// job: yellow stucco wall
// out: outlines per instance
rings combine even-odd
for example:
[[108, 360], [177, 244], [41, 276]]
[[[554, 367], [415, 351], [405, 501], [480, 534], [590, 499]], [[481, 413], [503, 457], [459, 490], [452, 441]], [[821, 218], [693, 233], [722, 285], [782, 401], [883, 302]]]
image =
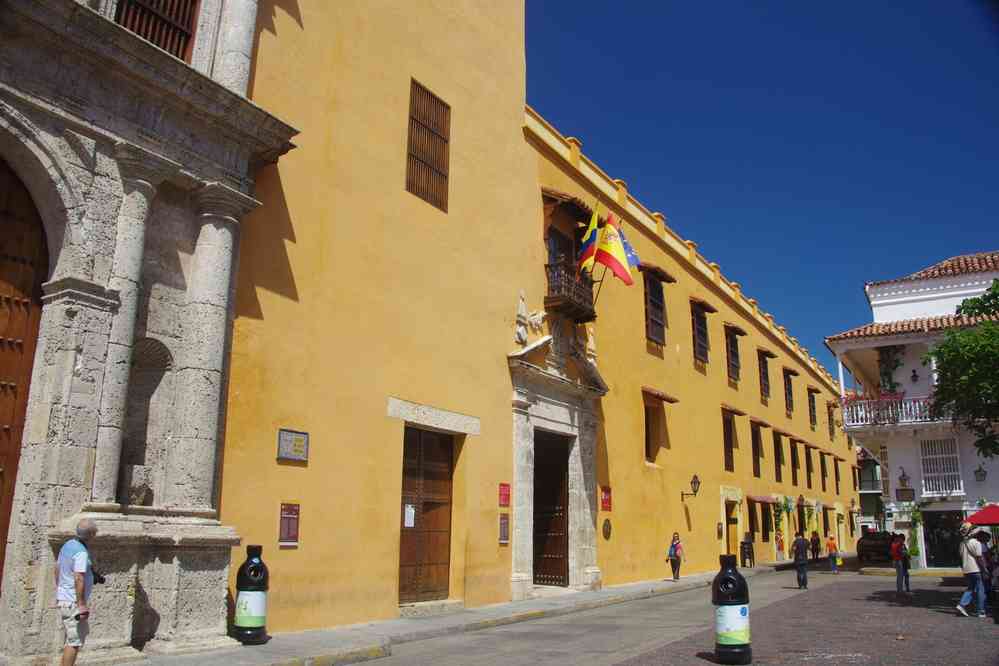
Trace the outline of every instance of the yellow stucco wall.
[[[396, 2], [299, 0], [299, 14], [288, 14], [288, 2], [262, 0], [259, 11], [261, 32], [252, 87], [252, 99], [301, 130], [296, 149], [259, 173], [256, 195], [265, 205], [243, 221], [221, 494], [221, 520], [237, 527], [245, 543], [261, 543], [272, 573], [268, 627], [276, 632], [397, 616], [403, 421], [386, 416], [389, 395], [481, 419], [481, 435], [467, 435], [456, 463], [450, 595], [477, 606], [509, 598], [509, 547], [496, 544], [497, 483], [510, 480], [511, 390], [505, 355], [513, 349], [513, 325], [520, 288], [540, 296], [544, 279], [542, 243], [530, 243], [512, 225], [541, 217], [535, 163], [522, 134], [525, 87], [523, 8], [514, 2], [421, 2], [418, 8]], [[410, 78], [422, 83], [451, 106], [450, 199], [446, 215], [405, 190]], [[276, 437], [280, 426], [310, 433], [311, 451], [307, 466], [275, 463]], [[296, 549], [277, 549], [279, 503], [301, 502], [301, 545]], [[242, 549], [234, 550], [234, 566], [243, 561]]]
[[[569, 145], [552, 129], [550, 145], [525, 129], [533, 116], [525, 113], [524, 15], [520, 2], [422, 2], [416, 7], [387, 0], [298, 1], [261, 0], [260, 35], [251, 91], [254, 101], [301, 129], [296, 149], [259, 173], [256, 195], [265, 205], [242, 223], [221, 493], [221, 520], [236, 527], [246, 543], [261, 543], [272, 574], [268, 626], [271, 631], [299, 630], [397, 616], [403, 421], [386, 414], [392, 396], [479, 419], [480, 434], [461, 437], [454, 473], [450, 595], [471, 607], [510, 599], [511, 547], [497, 543], [497, 484], [513, 480], [511, 381], [506, 355], [519, 348], [513, 338], [519, 292], [524, 291], [529, 311], [542, 310], [545, 291], [542, 184], [592, 200], [598, 195], [591, 172], [583, 175], [551, 145]], [[848, 507], [853, 487], [848, 466], [842, 465], [842, 495], [791, 486], [788, 466], [783, 484], [774, 483], [770, 429], [763, 431], [763, 479], [751, 478], [749, 417], [737, 417], [736, 473], [722, 472], [722, 402], [850, 459], [842, 432], [830, 443], [825, 428], [825, 400], [835, 397], [829, 379], [805, 362], [781, 336], [762, 326], [663, 241], [669, 230], [648, 231], [630, 204], [616, 210], [642, 259], [661, 265], [679, 280], [665, 287], [668, 318], [667, 342], [660, 355], [646, 345], [642, 280], [630, 288], [609, 280], [600, 297], [595, 331], [598, 363], [611, 391], [602, 399], [596, 474], [599, 484], [613, 489], [613, 510], [597, 517], [614, 523], [610, 541], [598, 535], [598, 558], [605, 584], [664, 577], [666, 537], [676, 529], [686, 538], [689, 572], [715, 569], [722, 544], [714, 534], [723, 510], [722, 489], [756, 495], [781, 493]], [[419, 81], [451, 106], [449, 211], [445, 214], [404, 190], [410, 79]], [[669, 443], [652, 466], [644, 461], [643, 384], [667, 392], [681, 401], [666, 408]], [[689, 296], [698, 295], [720, 310], [709, 316], [712, 358], [703, 374], [692, 366]], [[309, 432], [312, 445], [307, 465], [276, 462], [276, 431], [282, 427]], [[726, 381], [722, 324], [728, 320], [742, 325], [743, 379], [735, 389]], [[296, 548], [277, 548], [280, 503], [301, 503], [301, 544]], [[771, 363], [771, 404], [760, 404], [754, 352], [759, 343], [779, 354]], [[798, 368], [794, 418], [784, 416], [780, 367]], [[805, 384], [821, 387], [818, 429], [809, 427]], [[679, 501], [694, 472], [704, 482], [697, 497]], [[244, 559], [241, 548], [233, 550], [233, 570]], [[605, 209], [615, 197], [602, 194]]]
[[[540, 120], [549, 132], [548, 140], [530, 132], [529, 140], [538, 152], [540, 184], [576, 197], [591, 206], [599, 200], [601, 212], [612, 211], [624, 221], [624, 231], [642, 260], [663, 267], [677, 282], [664, 285], [667, 319], [666, 344], [661, 348], [646, 341], [644, 287], [639, 272], [631, 288], [610, 277], [599, 296], [595, 326], [597, 362], [611, 390], [602, 400], [604, 450], [598, 452], [598, 484], [612, 487], [612, 511], [599, 513], [598, 524], [610, 517], [613, 526], [611, 539], [599, 539], [598, 552], [605, 585], [662, 577], [667, 569], [663, 556], [672, 532], [679, 532], [685, 544], [688, 573], [717, 569], [719, 554], [725, 552], [725, 538], [717, 536], [718, 522], [725, 523], [725, 500], [740, 500], [738, 535], [748, 531], [748, 496], [796, 497], [803, 495], [807, 503], [835, 507], [847, 522], [851, 498], [860, 500], [853, 488], [851, 466], [855, 458], [840, 427], [829, 437], [826, 402], [838, 396], [829, 376], [803, 360], [793, 343], [759, 317], [745, 315], [745, 297], [732, 298], [732, 288], [721, 289], [724, 277], [714, 278], [693, 267], [688, 250], [678, 254], [663, 240], [673, 232], [642, 223], [621, 204], [621, 184], [611, 181], [550, 126]], [[803, 444], [798, 444], [801, 468], [798, 485], [792, 485], [788, 437], [781, 437], [784, 454], [783, 483], [775, 480], [772, 428], [762, 427], [760, 478], [753, 477], [751, 442], [751, 416], [840, 457], [840, 493], [836, 495], [833, 462], [828, 458], [827, 491], [822, 491], [818, 454], [813, 454], [814, 470], [812, 488], [807, 488]], [[655, 463], [645, 461], [643, 385], [654, 388], [680, 400], [665, 407], [666, 436]], [[701, 367], [693, 361], [690, 298], [710, 302], [719, 312], [707, 315], [711, 348], [708, 363]], [[741, 381], [732, 385], [727, 374], [724, 323], [735, 323], [748, 334], [740, 338]], [[722, 404], [746, 413], [736, 418], [735, 472], [724, 471]], [[761, 397], [756, 348], [763, 347], [777, 354], [769, 363], [771, 398], [765, 402]], [[762, 543], [762, 522], [758, 522], [755, 550], [758, 562], [776, 560], [775, 536]], [[793, 381], [794, 411], [789, 418], [785, 410], [782, 369], [786, 366], [800, 373]], [[817, 398], [817, 426], [810, 425], [806, 387], [820, 388]], [[693, 474], [702, 481], [698, 496], [681, 499], [680, 491], [689, 492]], [[848, 523], [843, 522], [841, 549], [853, 550]], [[807, 525], [822, 533], [821, 513]], [[786, 549], [790, 542], [786, 517], [782, 524]], [[763, 519], [757, 504], [757, 521]]]

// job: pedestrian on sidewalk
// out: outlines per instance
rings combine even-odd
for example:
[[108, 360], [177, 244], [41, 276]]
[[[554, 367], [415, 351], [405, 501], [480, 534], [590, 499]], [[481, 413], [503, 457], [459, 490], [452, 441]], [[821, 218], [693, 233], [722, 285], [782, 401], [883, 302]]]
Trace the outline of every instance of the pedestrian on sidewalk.
[[808, 560], [809, 542], [804, 539], [803, 532], [797, 531], [795, 540], [792, 544], [792, 553], [796, 568], [798, 588], [808, 590], [808, 585], [807, 572]]
[[667, 557], [669, 560], [672, 572], [672, 579], [678, 582], [681, 563], [684, 557], [684, 550], [678, 533], [674, 532], [672, 538], [670, 545], [667, 551]]
[[56, 599], [65, 635], [61, 658], [60, 666], [74, 666], [79, 652], [85, 641], [89, 629], [88, 622], [90, 611], [88, 602], [94, 581], [94, 572], [86, 542], [93, 539], [97, 532], [96, 523], [91, 519], [85, 518], [80, 520], [76, 528], [76, 537], [65, 542], [59, 552], [55, 567]]
[[821, 545], [821, 541], [817, 531], [813, 531], [810, 541], [811, 556], [813, 561], [817, 561], [819, 557], [820, 553]]
[[982, 572], [982, 578], [985, 598], [987, 602], [991, 598], [993, 589], [992, 580], [996, 566], [996, 562], [990, 549], [989, 544], [991, 536], [987, 530], [979, 529], [974, 536], [982, 544], [982, 559], [984, 563], [984, 568]]
[[910, 594], [910, 586], [909, 571], [906, 562], [909, 558], [909, 554], [905, 544], [905, 540], [904, 535], [898, 534], [894, 534], [890, 546], [890, 556], [896, 572], [896, 590], [898, 594], [903, 594], [903, 587], [905, 592]]
[[967, 618], [968, 614], [965, 608], [974, 598], [977, 602], [977, 617], [985, 618], [984, 590], [982, 580], [982, 573], [984, 566], [982, 559], [982, 546], [980, 541], [972, 536], [974, 528], [971, 523], [966, 522], [961, 525], [960, 532], [962, 539], [959, 549], [962, 560], [962, 568], [967, 584], [967, 588], [961, 597], [956, 607], [960, 614]]
[[831, 533], [827, 535], [826, 548], [829, 560], [830, 570], [833, 574], [839, 574], [837, 561], [838, 555], [838, 545], [833, 535]]

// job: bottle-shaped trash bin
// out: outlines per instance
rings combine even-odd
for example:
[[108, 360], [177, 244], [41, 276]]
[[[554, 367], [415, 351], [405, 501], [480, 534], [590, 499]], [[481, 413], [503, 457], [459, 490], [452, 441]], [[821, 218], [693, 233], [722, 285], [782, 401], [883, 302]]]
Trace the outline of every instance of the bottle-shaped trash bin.
[[238, 571], [236, 583], [237, 592], [234, 623], [234, 638], [245, 644], [262, 644], [268, 640], [266, 625], [267, 592], [269, 584], [269, 575], [267, 567], [261, 558], [262, 545], [247, 545], [247, 558]]
[[719, 664], [750, 664], [752, 660], [750, 633], [749, 602], [748, 583], [736, 568], [736, 555], [721, 555], [720, 560], [720, 570], [712, 584], [712, 602], [715, 607], [716, 617], [716, 634], [715, 657]]

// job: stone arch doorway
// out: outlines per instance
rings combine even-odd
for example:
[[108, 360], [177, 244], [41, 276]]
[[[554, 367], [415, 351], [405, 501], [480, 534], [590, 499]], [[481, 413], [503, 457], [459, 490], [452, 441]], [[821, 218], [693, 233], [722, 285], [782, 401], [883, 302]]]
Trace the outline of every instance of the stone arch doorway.
[[0, 574], [3, 568], [31, 376], [42, 308], [42, 283], [48, 275], [48, 255], [45, 234], [39, 213], [26, 187], [5, 161], [0, 160], [0, 538]]

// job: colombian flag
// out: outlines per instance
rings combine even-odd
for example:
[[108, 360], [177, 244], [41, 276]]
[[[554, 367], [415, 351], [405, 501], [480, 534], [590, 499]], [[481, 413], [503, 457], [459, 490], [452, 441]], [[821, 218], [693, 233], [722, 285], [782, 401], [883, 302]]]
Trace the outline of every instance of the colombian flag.
[[604, 231], [598, 243], [594, 259], [595, 263], [601, 263], [611, 270], [613, 274], [629, 286], [634, 284], [630, 273], [629, 259], [625, 250], [617, 220], [611, 212], [608, 217], [604, 227]]
[[594, 263], [594, 258], [597, 247], [597, 242], [599, 233], [598, 228], [598, 215], [597, 206], [595, 205], [589, 225], [582, 239], [578, 262], [578, 269], [580, 272], [585, 269], [592, 271]]

